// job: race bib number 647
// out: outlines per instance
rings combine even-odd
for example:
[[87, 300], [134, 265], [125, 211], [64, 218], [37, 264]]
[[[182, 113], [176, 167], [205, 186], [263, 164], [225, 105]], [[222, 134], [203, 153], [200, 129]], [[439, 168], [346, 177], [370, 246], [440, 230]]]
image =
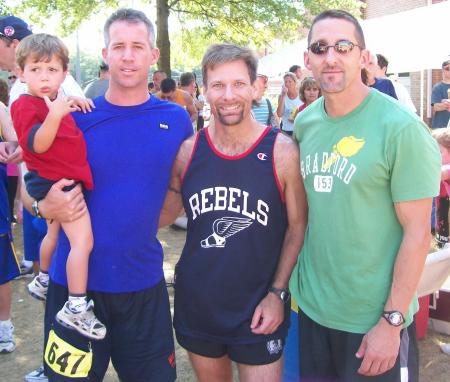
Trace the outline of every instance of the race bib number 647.
[[92, 365], [92, 351], [86, 352], [81, 350], [71, 345], [56, 335], [57, 334], [51, 329], [45, 351], [45, 356], [44, 356], [46, 364], [56, 373], [71, 378], [80, 378], [87, 377]]

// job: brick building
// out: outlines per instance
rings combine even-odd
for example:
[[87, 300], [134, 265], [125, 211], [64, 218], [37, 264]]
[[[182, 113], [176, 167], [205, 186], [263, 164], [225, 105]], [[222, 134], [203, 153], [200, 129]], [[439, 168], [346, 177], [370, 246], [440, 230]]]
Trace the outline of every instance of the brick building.
[[[441, 70], [433, 70], [429, 69], [421, 72], [400, 73], [400, 80], [410, 91], [411, 97], [419, 113], [421, 106], [421, 92], [423, 92], [423, 118], [426, 123], [431, 124], [432, 109], [430, 103], [432, 86], [442, 80], [442, 75]], [[363, 10], [363, 18], [367, 19], [379, 17], [397, 13], [442, 2], [447, 0], [397, 0], [388, 2], [384, 0], [365, 0], [366, 6]], [[449, 41], [447, 40], [443, 41], [443, 51], [442, 54], [443, 60], [448, 51]], [[423, 80], [424, 87], [420, 87]], [[383, 52], [372, 52], [379, 53], [383, 54]], [[447, 49], [444, 48], [446, 45]]]

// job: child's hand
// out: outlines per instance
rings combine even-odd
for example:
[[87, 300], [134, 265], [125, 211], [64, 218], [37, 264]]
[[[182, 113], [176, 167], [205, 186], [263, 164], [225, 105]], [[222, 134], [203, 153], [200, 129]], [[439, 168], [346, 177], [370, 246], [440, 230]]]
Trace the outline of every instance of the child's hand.
[[72, 96], [67, 98], [71, 100], [74, 102], [73, 104], [76, 108], [77, 111], [83, 111], [83, 113], [90, 112], [91, 112], [94, 107], [95, 109], [95, 106], [91, 98], [83, 98]]
[[48, 96], [44, 96], [44, 100], [49, 110], [49, 114], [62, 118], [68, 114], [77, 110], [76, 106], [74, 106], [74, 101], [65, 96], [61, 90], [59, 90], [57, 96], [55, 100], [51, 101]]

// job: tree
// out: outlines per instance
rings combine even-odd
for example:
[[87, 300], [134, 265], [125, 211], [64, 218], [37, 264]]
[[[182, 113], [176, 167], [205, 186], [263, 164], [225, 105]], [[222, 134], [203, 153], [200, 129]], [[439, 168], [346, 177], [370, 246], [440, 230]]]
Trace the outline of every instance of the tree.
[[[347, 10], [359, 17], [364, 3], [359, 0], [305, 0], [301, 1], [289, 0], [156, 0], [157, 20], [157, 45], [161, 53], [158, 68], [170, 74], [171, 70], [171, 47], [169, 33], [169, 14], [176, 14], [183, 25], [193, 21], [200, 27], [198, 39], [212, 39], [218, 41], [234, 42], [243, 45], [250, 45], [257, 48], [267, 45], [276, 38], [290, 41], [298, 39], [301, 27], [308, 27], [312, 16], [325, 9], [336, 8]], [[48, 17], [56, 12], [60, 13], [63, 30], [72, 32], [84, 19], [106, 7], [118, 7], [118, 0], [52, 0], [48, 1], [38, 0], [26, 0], [20, 8], [35, 11], [34, 22], [40, 22], [39, 16]]]

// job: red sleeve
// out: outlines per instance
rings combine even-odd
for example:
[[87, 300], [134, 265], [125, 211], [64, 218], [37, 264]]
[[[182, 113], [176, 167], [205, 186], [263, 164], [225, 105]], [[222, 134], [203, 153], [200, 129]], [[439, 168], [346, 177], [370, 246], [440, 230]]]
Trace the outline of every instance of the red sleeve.
[[27, 148], [28, 137], [30, 132], [34, 127], [42, 124], [43, 120], [40, 114], [36, 104], [33, 103], [30, 96], [25, 95], [20, 97], [12, 104], [11, 109], [11, 115], [13, 123], [14, 128], [17, 134], [19, 143], [23, 149]]

